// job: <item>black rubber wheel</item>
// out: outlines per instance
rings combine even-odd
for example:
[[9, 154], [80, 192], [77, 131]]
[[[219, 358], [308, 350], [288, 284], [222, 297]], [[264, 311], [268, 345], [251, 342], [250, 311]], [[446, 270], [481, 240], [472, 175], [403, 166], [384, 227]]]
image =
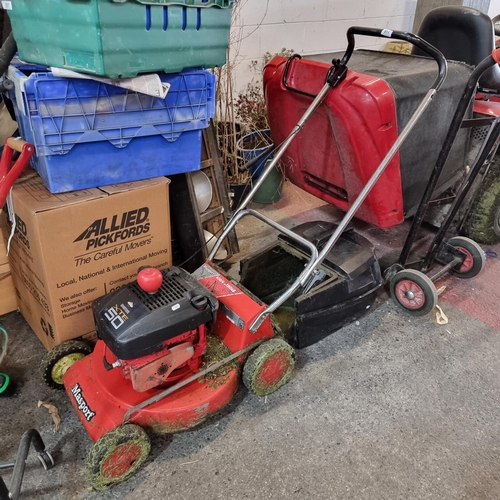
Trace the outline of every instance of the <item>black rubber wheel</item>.
[[85, 343], [81, 341], [71, 340], [60, 344], [51, 350], [42, 358], [41, 367], [41, 372], [43, 380], [50, 388], [63, 389], [63, 376], [66, 372], [74, 363], [92, 352], [92, 349]]
[[248, 358], [243, 368], [243, 383], [249, 390], [258, 396], [265, 396], [274, 392], [286, 383], [291, 377], [295, 363], [295, 351], [284, 339], [274, 338], [260, 345]]
[[397, 273], [392, 279], [390, 283], [390, 293], [393, 300], [404, 310], [415, 316], [419, 316], [426, 315], [434, 309], [438, 301], [437, 291], [435, 286], [428, 276], [418, 270], [407, 269]]
[[466, 258], [462, 265], [457, 269], [451, 269], [450, 273], [458, 278], [467, 279], [474, 277], [481, 272], [484, 267], [486, 259], [484, 252], [480, 246], [474, 241], [466, 237], [457, 236], [452, 238], [447, 242], [451, 245], [459, 249], [466, 254]]
[[140, 426], [133, 424], [125, 424], [104, 434], [98, 441], [94, 443], [87, 456], [86, 469], [86, 475], [96, 489], [105, 489], [126, 480], [136, 472], [145, 462], [149, 454], [151, 447], [150, 441], [146, 433]]
[[500, 242], [500, 157], [495, 157], [475, 196], [463, 227], [464, 234], [475, 241], [484, 244], [495, 244]]

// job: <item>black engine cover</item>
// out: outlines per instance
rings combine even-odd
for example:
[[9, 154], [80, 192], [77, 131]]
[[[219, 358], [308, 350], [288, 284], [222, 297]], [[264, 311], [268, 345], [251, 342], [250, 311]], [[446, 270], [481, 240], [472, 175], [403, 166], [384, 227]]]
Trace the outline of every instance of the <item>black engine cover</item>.
[[128, 360], [151, 354], [161, 349], [164, 342], [214, 320], [218, 304], [217, 299], [202, 285], [182, 268], [172, 267], [162, 272], [163, 282], [159, 290], [153, 294], [145, 293], [135, 281], [113, 292], [94, 301], [92, 305], [97, 335], [119, 359]]

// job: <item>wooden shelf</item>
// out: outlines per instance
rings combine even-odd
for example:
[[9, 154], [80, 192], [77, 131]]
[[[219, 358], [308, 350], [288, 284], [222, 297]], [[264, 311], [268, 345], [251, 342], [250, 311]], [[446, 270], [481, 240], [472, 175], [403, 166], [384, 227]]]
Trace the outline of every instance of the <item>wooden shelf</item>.
[[[192, 179], [193, 173], [182, 174], [171, 177], [171, 202], [172, 224], [175, 233], [174, 238], [178, 241], [183, 259], [182, 266], [191, 273], [204, 263], [209, 254], [205, 242], [205, 230], [217, 236], [221, 233], [228, 220], [230, 209], [228, 194], [214, 127], [212, 121], [210, 126], [203, 130], [202, 155], [201, 170], [210, 180], [212, 187], [212, 200], [207, 210], [200, 214], [198, 210], [194, 186]], [[239, 248], [235, 231], [233, 230], [223, 243], [228, 258], [239, 252]]]

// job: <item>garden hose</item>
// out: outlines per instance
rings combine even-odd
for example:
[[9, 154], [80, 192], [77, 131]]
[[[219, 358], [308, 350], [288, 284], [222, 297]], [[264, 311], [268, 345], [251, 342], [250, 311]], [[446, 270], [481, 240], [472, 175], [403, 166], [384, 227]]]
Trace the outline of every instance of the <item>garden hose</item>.
[[[0, 396], [10, 396], [14, 395], [15, 391], [15, 386], [13, 382], [7, 374], [0, 372]], [[6, 330], [0, 322], [0, 333], [2, 337], [0, 352], [0, 364], [3, 359], [5, 355], [7, 348], [8, 339], [8, 335]]]
[[0, 397], [9, 397], [14, 395], [15, 391], [15, 386], [14, 384], [8, 375], [4, 373], [0, 373]]
[[0, 365], [6, 353], [8, 341], [8, 334], [6, 330], [0, 322], [0, 333], [2, 338], [0, 340]]

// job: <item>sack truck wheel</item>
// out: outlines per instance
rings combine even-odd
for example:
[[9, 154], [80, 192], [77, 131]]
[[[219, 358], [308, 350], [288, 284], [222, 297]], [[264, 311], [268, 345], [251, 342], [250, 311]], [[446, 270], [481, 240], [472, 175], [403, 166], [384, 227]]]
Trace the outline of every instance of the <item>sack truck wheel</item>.
[[438, 300], [437, 290], [430, 278], [420, 271], [410, 269], [406, 269], [395, 274], [390, 283], [390, 292], [391, 296], [398, 306], [413, 315], [418, 316], [427, 314], [433, 310], [437, 304]]
[[102, 490], [124, 481], [134, 474], [145, 462], [149, 454], [151, 447], [150, 441], [146, 433], [140, 426], [133, 424], [125, 424], [108, 432], [95, 442], [87, 455], [86, 470], [87, 477], [95, 488]]
[[70, 340], [60, 344], [51, 350], [42, 358], [41, 365], [41, 371], [43, 380], [50, 388], [63, 389], [63, 377], [67, 370], [76, 362], [92, 352], [92, 349], [85, 343], [81, 341]]
[[275, 338], [260, 345], [248, 358], [243, 368], [243, 383], [251, 392], [258, 396], [266, 396], [276, 391], [288, 381], [292, 374], [295, 363], [295, 351], [287, 342], [281, 339]]
[[466, 279], [474, 277], [484, 268], [485, 262], [485, 254], [481, 247], [474, 241], [465, 237], [458, 236], [450, 239], [448, 243], [463, 252], [467, 257], [459, 269], [454, 269], [450, 270], [451, 274], [459, 278]]
[[464, 225], [464, 234], [476, 241], [483, 244], [495, 244], [500, 242], [500, 157], [495, 157], [489, 168], [489, 169], [478, 190]]

